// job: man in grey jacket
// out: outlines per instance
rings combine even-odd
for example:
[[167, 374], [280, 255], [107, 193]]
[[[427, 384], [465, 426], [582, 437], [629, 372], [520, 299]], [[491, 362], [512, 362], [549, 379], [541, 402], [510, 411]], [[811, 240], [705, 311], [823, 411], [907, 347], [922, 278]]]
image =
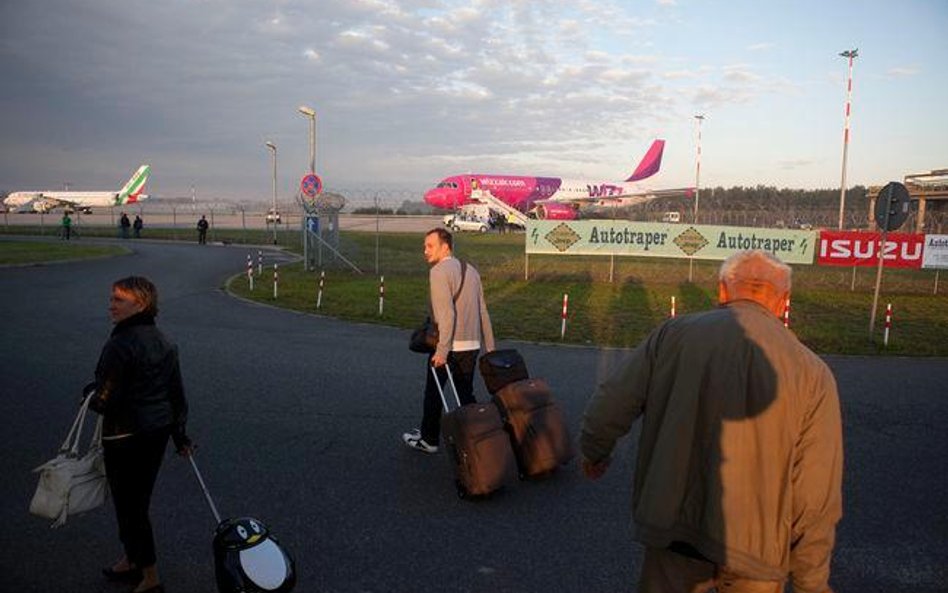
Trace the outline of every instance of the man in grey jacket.
[[[494, 350], [494, 337], [479, 275], [474, 267], [453, 258], [453, 239], [451, 234], [442, 227], [427, 232], [424, 241], [424, 255], [431, 268], [429, 273], [430, 295], [432, 317], [439, 330], [439, 340], [436, 350], [427, 361], [427, 366], [435, 366], [442, 386], [448, 378], [444, 365], [449, 366], [462, 404], [474, 403], [473, 382], [477, 356], [482, 347], [488, 352]], [[432, 374], [426, 366], [426, 384], [421, 427], [403, 434], [403, 441], [411, 448], [427, 453], [437, 453], [440, 436], [440, 422], [443, 404]]]
[[640, 415], [643, 419], [634, 481], [633, 512], [637, 538], [646, 548], [639, 588], [640, 593], [703, 592], [709, 591], [782, 593], [788, 576], [795, 593], [824, 593], [829, 591], [830, 560], [835, 541], [835, 527], [842, 514], [841, 489], [843, 459], [841, 420], [835, 379], [826, 364], [804, 345], [779, 320], [790, 291], [791, 269], [767, 252], [749, 251], [732, 255], [719, 270], [719, 309], [667, 320], [647, 337], [597, 389], [587, 406], [581, 432], [582, 469], [593, 480], [605, 473], [614, 445]]

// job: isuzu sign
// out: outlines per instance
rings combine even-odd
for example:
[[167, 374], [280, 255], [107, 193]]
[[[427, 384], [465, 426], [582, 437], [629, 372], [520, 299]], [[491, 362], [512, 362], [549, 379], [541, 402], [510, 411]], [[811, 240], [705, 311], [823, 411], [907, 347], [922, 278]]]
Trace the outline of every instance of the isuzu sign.
[[[867, 266], [878, 265], [878, 252], [881, 232], [829, 231], [823, 230], [819, 235], [819, 248], [817, 254], [818, 265]], [[923, 260], [924, 244], [925, 236], [920, 234], [898, 233], [888, 233], [883, 250], [883, 263], [884, 267], [905, 268], [920, 268]]]

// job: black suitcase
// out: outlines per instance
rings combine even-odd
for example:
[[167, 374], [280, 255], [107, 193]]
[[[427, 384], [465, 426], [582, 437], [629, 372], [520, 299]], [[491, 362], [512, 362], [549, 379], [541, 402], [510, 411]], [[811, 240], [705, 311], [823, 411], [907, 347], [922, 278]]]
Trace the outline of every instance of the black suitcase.
[[508, 384], [528, 378], [529, 374], [524, 359], [516, 349], [503, 349], [493, 351], [483, 355], [479, 362], [479, 368], [489, 393], [494, 394]]
[[257, 593], [267, 592], [286, 593], [292, 590], [296, 583], [295, 562], [271, 534], [265, 524], [251, 516], [221, 520], [220, 516], [193, 458], [190, 454], [189, 460], [212, 512], [218, 524], [213, 541], [213, 548], [215, 563], [215, 577], [219, 593]]
[[441, 421], [442, 438], [445, 444], [448, 460], [454, 472], [458, 496], [462, 498], [488, 495], [517, 479], [517, 467], [510, 441], [497, 407], [490, 403], [476, 403], [461, 405], [450, 369], [446, 367], [448, 380], [458, 405], [455, 410], [450, 411], [435, 368], [431, 367], [446, 412]]
[[553, 399], [550, 388], [544, 380], [534, 378], [511, 383], [495, 394], [493, 400], [500, 412], [511, 439], [521, 477], [537, 477], [547, 475], [561, 465], [568, 463], [574, 457], [574, 450], [568, 429], [561, 410]]

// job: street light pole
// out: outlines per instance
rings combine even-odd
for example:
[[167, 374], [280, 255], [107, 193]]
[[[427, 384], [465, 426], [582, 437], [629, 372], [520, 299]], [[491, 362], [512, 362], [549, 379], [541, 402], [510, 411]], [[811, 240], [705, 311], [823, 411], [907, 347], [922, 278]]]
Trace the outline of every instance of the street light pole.
[[702, 114], [698, 114], [694, 116], [697, 122], [697, 138], [696, 161], [695, 203], [694, 204], [694, 223], [698, 224], [698, 213], [700, 189], [700, 172], [701, 150], [701, 125], [706, 116]]
[[316, 132], [316, 114], [314, 110], [307, 106], [299, 106], [298, 111], [310, 120], [310, 173], [315, 173]]
[[848, 150], [849, 138], [849, 127], [851, 108], [852, 82], [853, 63], [858, 54], [858, 49], [843, 51], [839, 55], [848, 59], [848, 72], [847, 95], [845, 107], [845, 120], [843, 150], [841, 181], [840, 199], [838, 223], [838, 230], [843, 230], [846, 184], [846, 174]]
[[277, 244], [277, 222], [276, 220], [277, 208], [277, 147], [273, 142], [268, 141], [264, 144], [272, 151], [272, 193], [273, 205], [272, 209], [273, 221], [273, 244]]

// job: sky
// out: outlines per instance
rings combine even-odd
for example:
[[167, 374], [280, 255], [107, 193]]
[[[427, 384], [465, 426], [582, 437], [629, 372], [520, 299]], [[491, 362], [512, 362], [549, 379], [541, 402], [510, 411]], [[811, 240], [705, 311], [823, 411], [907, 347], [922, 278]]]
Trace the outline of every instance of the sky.
[[839, 53], [856, 47], [846, 185], [878, 185], [913, 173], [948, 167], [948, 42], [948, 0], [865, 1], [809, 0], [759, 2], [752, 0], [469, 0], [286, 0], [10, 0], [0, 6], [0, 191], [35, 189], [117, 189], [142, 162], [153, 168], [146, 192], [163, 197], [190, 196], [192, 185], [199, 199], [249, 201], [270, 199], [272, 163], [266, 140], [276, 144], [279, 199], [291, 200], [309, 166], [309, 121], [296, 110], [304, 104], [317, 111], [317, 169], [327, 189], [363, 193], [391, 189], [422, 191], [448, 176], [463, 173], [500, 173], [617, 180], [627, 178], [654, 138], [667, 139], [662, 170], [648, 182], [653, 188], [693, 186], [696, 182], [697, 114], [702, 114], [700, 186], [765, 185], [811, 189], [840, 187], [848, 63]]

